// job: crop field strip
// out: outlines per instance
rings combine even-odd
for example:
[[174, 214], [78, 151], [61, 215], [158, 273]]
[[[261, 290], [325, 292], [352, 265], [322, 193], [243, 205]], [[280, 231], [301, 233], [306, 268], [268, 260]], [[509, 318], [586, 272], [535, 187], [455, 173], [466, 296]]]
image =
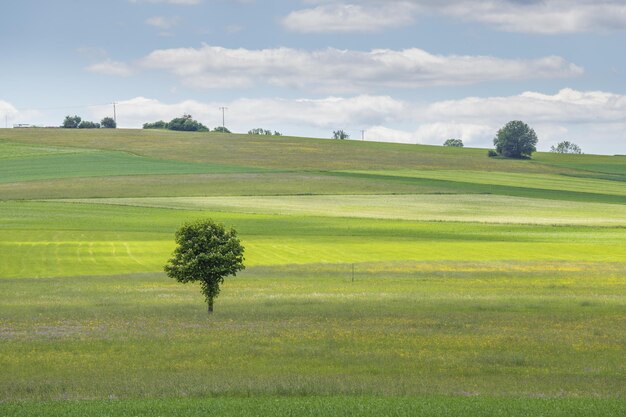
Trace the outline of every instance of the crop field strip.
[[122, 152], [63, 148], [43, 148], [37, 153], [37, 147], [0, 142], [0, 152], [2, 163], [0, 167], [0, 182], [5, 183], [68, 178], [76, 177], [78, 178], [117, 175], [183, 174], [203, 173], [254, 172], [259, 169], [243, 169], [238, 167], [160, 160], [143, 157]]
[[[264, 410], [273, 415], [377, 415], [380, 410], [396, 410], [396, 415], [490, 415], [601, 416], [622, 415], [626, 409], [626, 221], [626, 157], [537, 155], [532, 161], [489, 160], [483, 150], [231, 135], [128, 131], [71, 132], [38, 129], [3, 132], [0, 141], [0, 364], [0, 415], [36, 415], [148, 415], [157, 408], [164, 414], [233, 415]], [[247, 270], [225, 283], [213, 317], [208, 320], [198, 287], [179, 285], [160, 272], [173, 247], [173, 232], [183, 221], [206, 216], [236, 227], [246, 248]]]

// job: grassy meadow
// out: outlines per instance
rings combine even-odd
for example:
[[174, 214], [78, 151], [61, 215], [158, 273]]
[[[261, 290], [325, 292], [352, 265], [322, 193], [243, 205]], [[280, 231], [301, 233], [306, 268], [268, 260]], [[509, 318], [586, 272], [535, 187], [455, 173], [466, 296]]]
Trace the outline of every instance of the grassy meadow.
[[[19, 416], [121, 415], [430, 416], [626, 416], [626, 156], [537, 154], [531, 161], [488, 159], [485, 150], [280, 137], [124, 130], [0, 129], [0, 415]], [[226, 281], [210, 318], [198, 286], [178, 284], [164, 275], [162, 268], [174, 248], [174, 232], [183, 222], [207, 216], [236, 228], [246, 249], [246, 271]]]

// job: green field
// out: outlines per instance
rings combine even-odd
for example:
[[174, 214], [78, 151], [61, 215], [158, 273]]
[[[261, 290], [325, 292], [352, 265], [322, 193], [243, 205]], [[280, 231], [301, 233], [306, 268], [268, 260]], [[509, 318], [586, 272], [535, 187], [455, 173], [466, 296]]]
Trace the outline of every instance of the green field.
[[[434, 416], [622, 416], [626, 409], [626, 157], [537, 154], [531, 161], [488, 159], [484, 150], [278, 137], [111, 130], [15, 129], [0, 132], [0, 415], [21, 416], [119, 415]], [[209, 318], [198, 286], [181, 286], [161, 271], [174, 247], [173, 233], [183, 222], [207, 216], [236, 228], [246, 249], [246, 271], [225, 281], [213, 315]]]

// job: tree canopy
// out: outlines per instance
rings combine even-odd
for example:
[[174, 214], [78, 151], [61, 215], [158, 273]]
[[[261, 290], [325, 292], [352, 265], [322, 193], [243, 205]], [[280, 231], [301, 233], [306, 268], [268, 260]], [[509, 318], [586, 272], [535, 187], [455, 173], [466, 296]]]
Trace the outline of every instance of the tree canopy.
[[67, 115], [65, 118], [61, 127], [64, 128], [68, 128], [73, 129], [77, 128], [82, 129], [96, 129], [101, 127], [100, 123], [96, 123], [91, 121], [82, 120], [82, 117], [76, 115], [72, 116]]
[[118, 127], [117, 126], [116, 122], [113, 118], [109, 117], [106, 117], [101, 120], [101, 127], [104, 128], [110, 128], [114, 129]]
[[342, 130], [338, 130], [333, 132], [333, 139], [344, 140], [351, 138], [349, 137], [351, 136], [344, 131]]
[[184, 115], [173, 119], [169, 122], [165, 122], [161, 120], [156, 122], [143, 124], [143, 129], [164, 129], [176, 131], [185, 131], [204, 132], [208, 132], [209, 130], [206, 126], [199, 122], [193, 119], [193, 118], [189, 113]]
[[102, 126], [98, 123], [92, 122], [93, 121], [88, 121], [82, 120], [78, 126], [79, 129], [97, 129], [101, 127]]
[[78, 128], [82, 120], [83, 119], [79, 116], [75, 115], [76, 116], [68, 116], [70, 115], [66, 116], [61, 127], [66, 128]]
[[188, 131], [207, 132], [210, 130], [198, 121], [194, 120], [190, 114], [186, 114], [181, 117], [172, 119], [168, 124], [167, 127], [169, 130], [180, 131]]
[[515, 158], [519, 159], [526, 158], [530, 158], [533, 152], [536, 152], [536, 147], [538, 140], [535, 131], [522, 121], [511, 121], [498, 131], [497, 135], [494, 139], [494, 144], [499, 155], [509, 158]]
[[143, 129], [167, 129], [168, 127], [168, 123], [162, 120], [159, 121], [151, 123], [144, 123], [143, 125]]
[[209, 219], [184, 224], [176, 233], [175, 238], [177, 245], [173, 255], [164, 268], [168, 276], [182, 283], [199, 282], [203, 293], [208, 304], [208, 312], [212, 314], [214, 299], [220, 294], [220, 286], [226, 276], [234, 276], [240, 271], [244, 269], [244, 248], [237, 237], [237, 232], [232, 228], [228, 230], [221, 224], [216, 223]]
[[452, 139], [448, 139], [444, 142], [443, 146], [452, 147], [464, 147], [464, 145], [461, 139], [457, 139], [451, 138]]
[[552, 146], [550, 152], [556, 153], [567, 154], [582, 154], [581, 148], [577, 145], [568, 141], [563, 141], [554, 146]]
[[277, 136], [282, 136], [281, 132], [275, 131], [272, 134], [271, 130], [260, 128], [256, 128], [248, 131], [249, 136], [250, 135], [264, 135], [268, 136], [272, 135]]

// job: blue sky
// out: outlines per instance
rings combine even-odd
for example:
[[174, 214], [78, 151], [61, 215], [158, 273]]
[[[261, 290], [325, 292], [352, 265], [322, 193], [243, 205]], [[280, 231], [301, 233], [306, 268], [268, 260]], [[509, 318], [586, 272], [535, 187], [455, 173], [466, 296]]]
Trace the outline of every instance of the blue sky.
[[357, 0], [347, 1], [175, 0], [45, 1], [23, 0], [6, 2], [0, 15], [0, 109], [1, 125], [19, 123], [58, 125], [66, 114], [76, 114], [93, 121], [112, 114], [111, 102], [117, 102], [119, 126], [137, 128], [143, 123], [189, 113], [212, 128], [221, 124], [220, 106], [227, 106], [226, 125], [239, 133], [259, 126], [292, 135], [329, 137], [333, 130], [344, 129], [357, 139], [363, 129], [367, 140], [438, 144], [451, 137], [461, 137], [468, 146], [489, 147], [498, 128], [510, 120], [524, 120], [538, 132], [542, 151], [563, 139], [578, 143], [586, 153], [626, 154], [626, 54], [626, 0], [489, 0]]

